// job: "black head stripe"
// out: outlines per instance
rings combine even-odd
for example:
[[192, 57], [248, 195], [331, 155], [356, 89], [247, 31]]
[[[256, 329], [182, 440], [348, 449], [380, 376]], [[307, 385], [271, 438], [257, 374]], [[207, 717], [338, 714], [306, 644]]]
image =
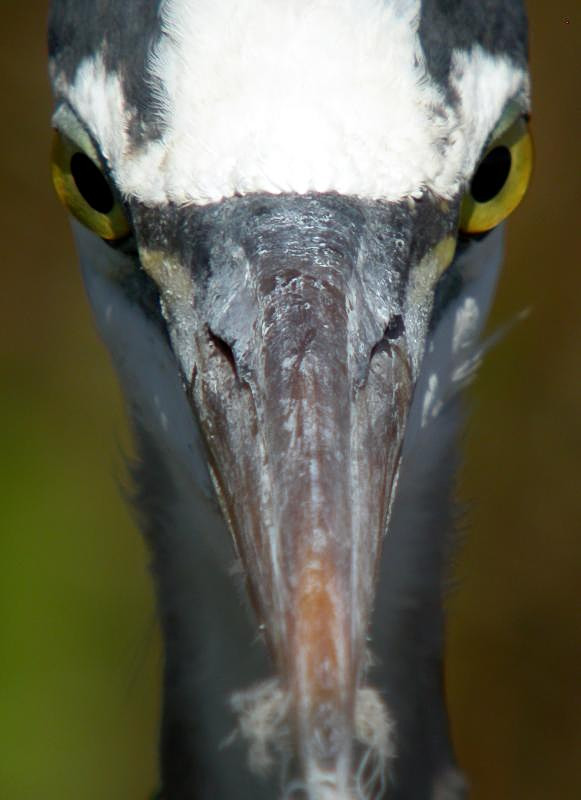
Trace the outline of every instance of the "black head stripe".
[[100, 54], [107, 70], [120, 76], [126, 98], [134, 113], [130, 123], [130, 134], [137, 144], [145, 139], [156, 139], [162, 132], [159, 117], [155, 113], [154, 88], [146, 69], [147, 59], [161, 32], [160, 10], [163, 0], [52, 0], [49, 22], [49, 57], [60, 73], [72, 82], [79, 64], [86, 58]]
[[477, 45], [494, 55], [506, 55], [519, 66], [526, 68], [528, 53], [527, 19], [524, 4], [521, 0], [422, 0], [419, 35], [422, 47], [431, 76], [450, 94], [450, 70], [454, 51], [466, 51]]

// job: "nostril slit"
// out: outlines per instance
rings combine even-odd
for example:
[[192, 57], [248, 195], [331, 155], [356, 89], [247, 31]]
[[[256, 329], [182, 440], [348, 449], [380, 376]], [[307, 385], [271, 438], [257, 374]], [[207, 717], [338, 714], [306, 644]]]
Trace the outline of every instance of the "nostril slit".
[[382, 338], [373, 346], [370, 356], [370, 362], [378, 353], [385, 352], [391, 357], [391, 346], [390, 341], [397, 339], [404, 333], [405, 328], [403, 319], [401, 315], [394, 315], [390, 320], [384, 331]]
[[386, 327], [384, 333], [383, 338], [387, 340], [391, 340], [399, 338], [404, 332], [405, 328], [402, 316], [398, 314], [393, 316]]
[[235, 358], [232, 350], [229, 344], [224, 340], [213, 332], [208, 325], [207, 329], [208, 337], [210, 342], [213, 346], [224, 358], [230, 366], [235, 376], [238, 377], [237, 372], [237, 368]]

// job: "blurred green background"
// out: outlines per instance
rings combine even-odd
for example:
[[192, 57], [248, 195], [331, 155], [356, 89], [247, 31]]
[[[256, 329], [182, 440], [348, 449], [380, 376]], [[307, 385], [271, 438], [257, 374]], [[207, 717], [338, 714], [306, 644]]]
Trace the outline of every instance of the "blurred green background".
[[[2, 277], [0, 326], [2, 455], [0, 469], [0, 797], [12, 800], [142, 800], [154, 786], [160, 654], [146, 554], [118, 488], [124, 480], [123, 454], [130, 451], [122, 404], [106, 355], [94, 333], [64, 213], [53, 196], [48, 173], [50, 101], [45, 64], [45, 2], [1, 0], [0, 79], [4, 112], [0, 134]], [[577, 800], [581, 795], [581, 492], [579, 486], [581, 443], [581, 286], [580, 85], [581, 14], [578, 3], [537, 0], [528, 3], [531, 17], [537, 163], [531, 194], [511, 222], [507, 260], [491, 321], [492, 330], [526, 307], [533, 310], [489, 356], [470, 395], [472, 413], [466, 436], [466, 463], [459, 493], [469, 505], [469, 533], [459, 570], [461, 586], [450, 602], [448, 681], [456, 748], [473, 784], [472, 800]]]

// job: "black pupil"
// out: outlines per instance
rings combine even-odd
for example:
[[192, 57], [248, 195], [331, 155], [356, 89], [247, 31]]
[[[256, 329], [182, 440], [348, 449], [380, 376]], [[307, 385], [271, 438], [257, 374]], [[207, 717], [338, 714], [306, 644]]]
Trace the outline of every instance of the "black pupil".
[[113, 209], [115, 200], [112, 192], [104, 176], [91, 159], [82, 153], [76, 153], [72, 156], [70, 164], [71, 172], [78, 189], [85, 201], [95, 210], [100, 213], [107, 214]]
[[499, 146], [491, 150], [478, 167], [471, 184], [471, 194], [476, 202], [483, 203], [490, 201], [499, 193], [505, 184], [510, 172], [512, 160], [510, 150], [505, 146]]

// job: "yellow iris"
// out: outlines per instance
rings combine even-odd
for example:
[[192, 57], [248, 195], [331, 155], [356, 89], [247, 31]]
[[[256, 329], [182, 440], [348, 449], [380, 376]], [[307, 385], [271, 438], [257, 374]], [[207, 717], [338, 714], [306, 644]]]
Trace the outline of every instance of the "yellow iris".
[[526, 192], [532, 171], [533, 157], [532, 139], [525, 118], [520, 117], [495, 138], [484, 155], [473, 177], [468, 191], [462, 201], [459, 226], [461, 231], [468, 234], [483, 233], [493, 228], [505, 219], [520, 203]]
[[106, 240], [117, 240], [127, 236], [130, 231], [130, 226], [121, 203], [116, 196], [98, 163], [78, 145], [61, 132], [55, 130], [52, 152], [52, 178], [55, 189], [61, 201], [80, 222]]

